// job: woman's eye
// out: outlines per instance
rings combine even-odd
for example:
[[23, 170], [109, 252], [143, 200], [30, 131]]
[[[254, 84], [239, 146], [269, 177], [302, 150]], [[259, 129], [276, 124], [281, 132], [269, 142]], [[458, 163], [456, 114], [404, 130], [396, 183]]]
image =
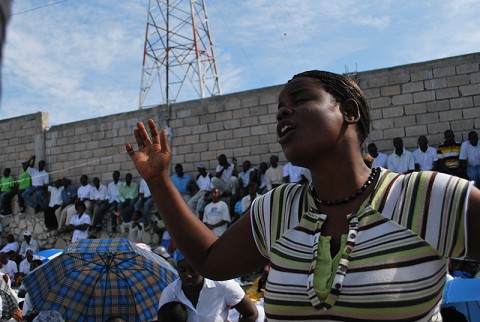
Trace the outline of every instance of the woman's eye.
[[306, 98], [299, 98], [294, 101], [295, 105], [299, 105], [309, 100]]

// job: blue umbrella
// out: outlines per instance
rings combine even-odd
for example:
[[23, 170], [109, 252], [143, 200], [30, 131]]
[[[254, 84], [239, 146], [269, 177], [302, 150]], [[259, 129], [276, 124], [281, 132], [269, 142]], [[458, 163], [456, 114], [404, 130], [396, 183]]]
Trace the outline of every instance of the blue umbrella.
[[455, 278], [455, 279], [448, 281], [445, 286], [442, 307], [453, 307], [458, 311], [464, 314], [468, 321], [480, 321], [480, 278]]
[[164, 288], [178, 277], [175, 269], [165, 260], [151, 251], [139, 247], [124, 238], [120, 239], [103, 239], [83, 240], [68, 247], [60, 255], [28, 274], [23, 283], [24, 283], [34, 310], [54, 310], [60, 312], [67, 321], [104, 321], [113, 316], [121, 317], [128, 321], [148, 321], [155, 318], [158, 304], [158, 300]]
[[63, 249], [46, 249], [33, 254], [34, 258], [37, 258], [41, 260], [43, 264], [54, 258], [60, 255], [63, 251]]

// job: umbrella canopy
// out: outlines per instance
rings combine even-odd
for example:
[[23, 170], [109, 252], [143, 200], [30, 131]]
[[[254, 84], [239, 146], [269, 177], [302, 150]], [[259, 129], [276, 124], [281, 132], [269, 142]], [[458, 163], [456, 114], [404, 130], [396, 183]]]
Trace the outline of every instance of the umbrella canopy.
[[45, 263], [54, 258], [60, 255], [63, 251], [63, 249], [47, 249], [38, 252], [34, 254], [33, 253], [34, 257], [39, 259], [43, 262], [41, 263]]
[[455, 279], [448, 281], [445, 286], [442, 307], [455, 307], [460, 312], [464, 314], [468, 321], [480, 321], [480, 278], [455, 278]]
[[16, 298], [13, 294], [12, 291], [8, 285], [1, 276], [0, 278], [0, 296], [2, 303], [0, 315], [1, 315], [0, 318], [10, 319], [11, 318], [13, 314], [19, 306]]
[[140, 248], [123, 237], [122, 239], [87, 239], [73, 244], [65, 249], [61, 255], [51, 260], [30, 273], [23, 282], [29, 295], [34, 310], [58, 310], [67, 321], [104, 321], [113, 316], [118, 316], [130, 321], [148, 321], [154, 319], [157, 310], [158, 300], [164, 288], [177, 278], [177, 274], [174, 268], [165, 260], [149, 250]]

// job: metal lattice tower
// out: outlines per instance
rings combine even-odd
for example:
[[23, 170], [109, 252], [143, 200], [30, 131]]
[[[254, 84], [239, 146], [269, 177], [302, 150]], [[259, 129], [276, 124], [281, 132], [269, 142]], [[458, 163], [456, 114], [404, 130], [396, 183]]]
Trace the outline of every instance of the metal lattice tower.
[[139, 105], [140, 109], [147, 105], [146, 97], [155, 104], [169, 104], [179, 101], [217, 95], [221, 94], [213, 46], [208, 23], [205, 0], [149, 0], [145, 43]]

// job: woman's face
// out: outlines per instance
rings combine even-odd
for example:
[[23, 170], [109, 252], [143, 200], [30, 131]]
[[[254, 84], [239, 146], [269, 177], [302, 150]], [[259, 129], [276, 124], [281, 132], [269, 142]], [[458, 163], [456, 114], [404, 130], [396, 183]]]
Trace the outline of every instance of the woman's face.
[[203, 276], [202, 276], [190, 266], [186, 260], [181, 260], [181, 261], [177, 263], [177, 270], [180, 278], [182, 282], [182, 287], [185, 288], [192, 288], [200, 285], [203, 284]]
[[286, 158], [295, 165], [307, 167], [313, 159], [312, 158], [324, 155], [321, 151], [327, 153], [331, 152], [342, 136], [344, 129], [344, 117], [340, 110], [340, 105], [316, 80], [306, 77], [298, 77], [287, 83], [280, 94], [277, 116], [277, 130], [278, 140], [281, 145]]

